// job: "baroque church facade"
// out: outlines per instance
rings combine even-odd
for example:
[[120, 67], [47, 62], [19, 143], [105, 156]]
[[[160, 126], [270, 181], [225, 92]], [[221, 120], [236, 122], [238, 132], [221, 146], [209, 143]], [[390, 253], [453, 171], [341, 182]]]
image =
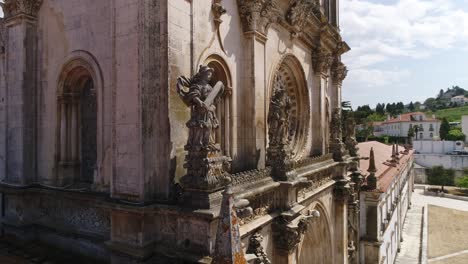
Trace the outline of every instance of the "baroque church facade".
[[6, 0], [2, 5], [4, 17], [1, 21], [0, 88], [0, 182], [3, 234], [20, 240], [37, 241], [103, 262], [120, 263], [146, 262], [151, 263], [214, 263], [220, 251], [215, 242], [219, 236], [218, 225], [223, 192], [234, 196], [238, 232], [243, 254], [253, 256], [252, 263], [359, 263], [359, 211], [357, 190], [362, 181], [359, 171], [353, 121], [341, 115], [341, 86], [347, 72], [340, 56], [350, 49], [339, 33], [339, 0], [22, 0]]

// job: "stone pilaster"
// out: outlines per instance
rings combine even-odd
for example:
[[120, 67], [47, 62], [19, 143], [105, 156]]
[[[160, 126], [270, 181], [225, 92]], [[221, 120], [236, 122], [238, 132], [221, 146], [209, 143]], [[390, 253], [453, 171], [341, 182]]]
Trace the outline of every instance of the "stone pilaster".
[[312, 156], [325, 154], [326, 150], [326, 124], [325, 118], [326, 114], [325, 93], [326, 89], [329, 84], [329, 74], [331, 65], [333, 61], [333, 58], [331, 54], [321, 47], [319, 47], [313, 51], [312, 57], [312, 61], [314, 69], [314, 79], [312, 95], [312, 102], [313, 110], [312, 108], [313, 115], [311, 115], [312, 121], [312, 130], [314, 134], [312, 138]]
[[243, 71], [244, 79], [240, 93], [242, 98], [245, 98], [242, 106], [245, 110], [242, 115], [241, 119], [244, 125], [242, 129], [240, 139], [239, 145], [244, 147], [241, 151], [243, 158], [245, 161], [244, 169], [265, 168], [266, 144], [266, 109], [264, 101], [268, 95], [266, 93], [266, 79], [264, 67], [265, 55], [266, 32], [269, 25], [278, 19], [279, 15], [274, 0], [237, 0], [239, 11], [245, 37]]
[[4, 12], [5, 39], [6, 79], [6, 141], [6, 181], [21, 184], [27, 184], [35, 181], [36, 167], [36, 128], [37, 62], [37, 14], [43, 0], [7, 0], [1, 4]]

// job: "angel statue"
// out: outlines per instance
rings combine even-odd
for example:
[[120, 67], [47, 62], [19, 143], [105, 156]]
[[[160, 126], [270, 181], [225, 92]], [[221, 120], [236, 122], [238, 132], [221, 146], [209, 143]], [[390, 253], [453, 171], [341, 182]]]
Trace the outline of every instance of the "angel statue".
[[[202, 150], [207, 151], [219, 151], [219, 147], [215, 144], [212, 130], [219, 127], [219, 123], [215, 113], [216, 109], [215, 105], [224, 92], [224, 84], [219, 81], [213, 88], [210, 84], [214, 70], [207, 66], [201, 65], [198, 72], [190, 79], [182, 76], [177, 79], [177, 92], [178, 94], [186, 105], [191, 108], [191, 118], [186, 124], [189, 129], [189, 138], [186, 146], [186, 150], [198, 151]], [[188, 92], [183, 88], [188, 87]]]

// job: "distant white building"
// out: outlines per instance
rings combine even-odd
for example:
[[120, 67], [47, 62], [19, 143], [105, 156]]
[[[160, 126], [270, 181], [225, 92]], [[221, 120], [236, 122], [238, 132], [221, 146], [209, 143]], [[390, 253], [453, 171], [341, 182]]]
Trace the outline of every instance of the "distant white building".
[[458, 105], [464, 105], [468, 103], [468, 98], [467, 98], [463, 95], [458, 95], [460, 96], [455, 96], [451, 98], [451, 102]]
[[[462, 128], [462, 132], [466, 135], [468, 135], [468, 121], [468, 115], [463, 115], [465, 116], [462, 116], [461, 126]], [[465, 140], [465, 143], [468, 143], [468, 136], [467, 137]]]
[[379, 123], [374, 123], [374, 136], [385, 136], [407, 137], [409, 129], [412, 127], [415, 132], [415, 139], [422, 140], [431, 140], [439, 137], [439, 132], [441, 121], [434, 117], [436, 116], [428, 117], [422, 112], [415, 112], [409, 113], [402, 114], [393, 119], [389, 117], [386, 121]]

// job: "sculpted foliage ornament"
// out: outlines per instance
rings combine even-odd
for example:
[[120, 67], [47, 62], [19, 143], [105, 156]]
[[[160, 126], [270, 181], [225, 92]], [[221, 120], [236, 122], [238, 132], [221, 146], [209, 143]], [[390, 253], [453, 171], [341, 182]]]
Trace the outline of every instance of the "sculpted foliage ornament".
[[346, 77], [348, 72], [347, 68], [342, 62], [337, 60], [333, 65], [332, 68], [332, 77], [334, 81], [341, 84]]
[[262, 245], [261, 244], [263, 241], [263, 236], [259, 233], [257, 232], [251, 236], [249, 242], [249, 246], [247, 250], [247, 254], [254, 254], [257, 258], [257, 259], [254, 264], [271, 264], [271, 262], [268, 257]]
[[24, 14], [32, 16], [36, 16], [43, 1], [44, 0], [5, 0], [4, 3], [0, 3], [1, 6], [3, 10], [5, 18], [6, 18], [20, 14]]
[[298, 31], [302, 31], [307, 25], [313, 17], [314, 11], [316, 8], [316, 4], [314, 0], [294, 0], [291, 5], [286, 15], [286, 19], [290, 25], [294, 26]]
[[237, 0], [240, 15], [244, 31], [245, 32], [254, 32], [256, 31], [265, 34], [266, 31], [271, 23], [277, 22], [280, 18], [281, 15], [275, 0]]
[[313, 63], [315, 72], [318, 73], [326, 74], [331, 67], [331, 66], [333, 62], [333, 57], [331, 53], [319, 47], [314, 52], [312, 56]]
[[[183, 101], [191, 109], [191, 118], [186, 124], [189, 130], [189, 134], [185, 150], [188, 151], [186, 158], [185, 168], [187, 168], [187, 175], [181, 179], [182, 187], [191, 189], [208, 190], [218, 189], [224, 185], [228, 179], [225, 172], [225, 167], [228, 166], [229, 158], [219, 155], [220, 150], [219, 145], [214, 142], [214, 137], [213, 130], [219, 128], [219, 123], [215, 113], [216, 109], [215, 105], [217, 101], [222, 96], [224, 89], [224, 84], [219, 82], [213, 87], [209, 84], [211, 80], [214, 70], [207, 66], [200, 66], [199, 72], [190, 79], [182, 76], [177, 79], [177, 93]], [[188, 92], [183, 87], [189, 87]]]

